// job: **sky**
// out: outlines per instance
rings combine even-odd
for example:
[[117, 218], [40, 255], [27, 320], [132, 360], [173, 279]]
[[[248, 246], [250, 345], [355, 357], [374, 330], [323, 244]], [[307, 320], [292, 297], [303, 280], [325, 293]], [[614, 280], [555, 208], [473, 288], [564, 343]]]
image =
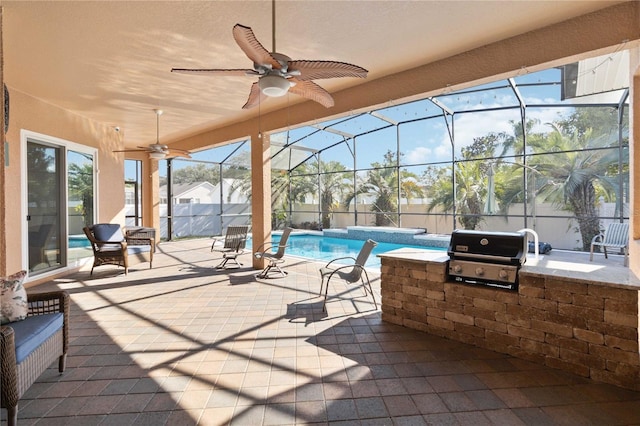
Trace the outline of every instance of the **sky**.
[[[470, 145], [474, 139], [495, 132], [513, 133], [513, 123], [521, 120], [518, 100], [507, 79], [457, 92], [445, 93], [436, 97], [436, 102], [454, 112], [454, 119], [444, 117], [442, 110], [432, 100], [426, 99], [380, 109], [376, 112], [390, 121], [367, 114], [320, 123], [319, 127], [327, 127], [347, 135], [362, 135], [355, 138], [355, 147], [352, 139], [338, 145], [345, 138], [338, 134], [309, 127], [289, 129], [289, 143], [297, 141], [296, 145], [322, 151], [320, 157], [323, 162], [339, 161], [352, 170], [354, 150], [357, 158], [356, 169], [369, 168], [373, 162], [382, 163], [384, 154], [389, 150], [395, 151], [399, 134], [403, 164], [432, 164], [451, 161], [451, 145], [449, 132], [453, 132], [456, 143], [456, 157], [460, 156], [461, 148]], [[561, 100], [562, 71], [558, 68], [531, 73], [524, 70], [513, 79], [526, 105], [527, 119], [537, 119], [540, 123], [535, 132], [549, 132], [552, 128], [547, 124], [571, 113], [574, 100]], [[250, 149], [250, 143], [240, 142], [192, 154], [193, 159], [214, 162], [219, 162], [238, 149], [234, 155], [246, 155]], [[612, 61], [592, 60], [590, 69], [580, 71], [586, 76], [606, 71], [602, 65]], [[615, 103], [619, 102], [621, 90], [598, 98]], [[272, 142], [286, 142], [286, 133], [271, 135]], [[125, 170], [125, 177], [134, 178], [134, 169], [128, 161]], [[191, 165], [191, 162], [174, 160], [174, 170]], [[160, 162], [161, 177], [166, 173], [165, 161]], [[306, 151], [296, 151], [303, 158], [311, 154]], [[398, 127], [391, 125], [389, 121], [402, 123]], [[333, 148], [322, 150], [334, 144], [338, 144]], [[560, 109], [552, 105], [566, 105]]]

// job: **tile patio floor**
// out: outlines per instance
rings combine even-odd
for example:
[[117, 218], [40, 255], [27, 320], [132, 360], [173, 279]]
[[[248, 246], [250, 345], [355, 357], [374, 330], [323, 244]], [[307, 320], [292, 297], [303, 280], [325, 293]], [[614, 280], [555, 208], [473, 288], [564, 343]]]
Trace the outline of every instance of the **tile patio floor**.
[[[350, 291], [340, 280], [333, 283], [327, 313], [322, 313], [317, 263], [289, 257], [285, 264], [289, 276], [268, 280], [256, 279], [247, 255], [242, 269], [218, 271], [214, 268], [218, 261], [209, 250], [210, 239], [161, 243], [151, 270], [144, 264], [134, 265], [127, 276], [113, 266], [98, 267], [91, 279], [88, 269], [29, 290], [66, 289], [71, 295], [71, 338], [66, 372], [61, 376], [54, 367], [45, 372], [20, 400], [19, 425], [291, 425], [295, 424], [370, 425], [607, 425], [640, 424], [640, 393], [602, 384], [525, 361], [382, 322], [379, 313], [359, 289]], [[374, 286], [379, 294], [379, 276], [375, 274]], [[6, 425], [6, 410], [2, 410], [2, 423]]]

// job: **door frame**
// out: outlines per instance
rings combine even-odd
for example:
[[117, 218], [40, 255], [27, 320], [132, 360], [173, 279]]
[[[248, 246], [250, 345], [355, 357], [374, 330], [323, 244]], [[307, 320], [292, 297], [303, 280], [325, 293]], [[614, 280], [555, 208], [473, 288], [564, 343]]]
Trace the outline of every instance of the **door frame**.
[[[28, 213], [28, 170], [27, 147], [28, 142], [40, 143], [61, 149], [62, 166], [61, 187], [65, 193], [59, 195], [62, 209], [67, 215], [62, 221], [62, 231], [65, 243], [61, 245], [60, 250], [63, 251], [61, 258], [67, 260], [68, 245], [68, 166], [67, 157], [68, 151], [74, 151], [91, 155], [93, 159], [93, 183], [94, 187], [93, 208], [94, 222], [98, 207], [98, 149], [52, 136], [22, 129], [20, 133], [21, 165], [21, 208], [20, 233], [22, 241], [22, 269], [29, 271], [29, 242], [27, 217]], [[56, 275], [63, 271], [72, 270], [90, 261], [89, 257], [80, 260], [61, 264], [59, 267], [46, 270], [33, 276], [33, 278], [40, 279]], [[29, 272], [25, 281], [29, 281], [30, 276]]]

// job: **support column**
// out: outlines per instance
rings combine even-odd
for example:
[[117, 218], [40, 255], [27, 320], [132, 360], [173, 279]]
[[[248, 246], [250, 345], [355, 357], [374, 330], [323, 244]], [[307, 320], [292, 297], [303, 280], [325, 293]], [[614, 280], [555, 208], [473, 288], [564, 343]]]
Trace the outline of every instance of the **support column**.
[[630, 49], [630, 97], [629, 126], [630, 144], [629, 172], [630, 178], [629, 182], [630, 188], [630, 219], [629, 266], [636, 276], [640, 277], [640, 48]]
[[160, 203], [159, 184], [159, 161], [147, 158], [142, 161], [142, 192], [143, 196], [142, 209], [142, 225], [146, 227], [152, 227], [156, 229], [156, 245], [160, 240], [160, 216], [159, 207]]
[[[257, 133], [251, 134], [251, 167], [252, 171], [251, 175], [252, 187], [251, 191], [252, 225], [252, 245], [254, 254], [256, 248], [271, 241], [271, 181], [270, 142], [269, 135]], [[264, 266], [264, 259], [257, 259], [253, 257], [253, 269], [262, 269]]]
[[0, 97], [0, 114], [1, 118], [0, 121], [1, 131], [3, 136], [0, 141], [1, 146], [0, 149], [0, 233], [0, 276], [7, 276], [7, 268], [6, 261], [7, 255], [6, 232], [6, 223], [5, 208], [7, 208], [5, 176], [7, 172], [5, 153], [5, 140], [4, 103], [4, 90], [3, 67], [4, 63], [2, 46], [3, 40], [2, 35], [3, 7], [0, 5], [0, 90], [2, 90]]

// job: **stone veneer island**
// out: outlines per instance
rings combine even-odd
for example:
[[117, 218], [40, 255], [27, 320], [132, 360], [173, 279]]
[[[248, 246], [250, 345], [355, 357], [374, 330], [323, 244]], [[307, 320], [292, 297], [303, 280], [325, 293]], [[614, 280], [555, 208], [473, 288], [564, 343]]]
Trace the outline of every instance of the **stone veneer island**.
[[596, 380], [635, 390], [640, 390], [639, 314], [638, 309], [640, 282], [628, 269], [584, 263], [582, 272], [574, 265], [555, 260], [552, 255], [528, 260], [519, 272], [519, 287], [517, 291], [504, 290], [493, 287], [463, 284], [449, 280], [447, 268], [449, 258], [446, 252], [404, 248], [379, 255], [381, 262], [382, 319], [388, 322], [536, 362]]

